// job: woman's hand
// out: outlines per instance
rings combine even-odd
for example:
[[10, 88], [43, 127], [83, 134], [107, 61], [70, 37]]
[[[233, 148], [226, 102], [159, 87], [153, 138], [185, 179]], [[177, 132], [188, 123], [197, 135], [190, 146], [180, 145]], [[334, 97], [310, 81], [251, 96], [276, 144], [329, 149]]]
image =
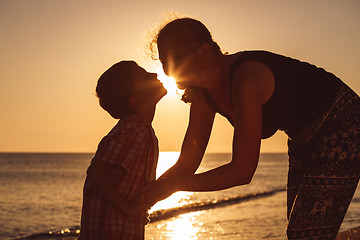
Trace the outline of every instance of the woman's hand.
[[157, 202], [166, 198], [173, 194], [173, 193], [177, 191], [175, 187], [174, 179], [162, 178], [145, 186], [139, 193], [135, 199], [137, 201], [142, 201], [147, 203], [152, 206], [153, 205]]
[[140, 198], [136, 198], [128, 202], [128, 207], [126, 208], [122, 208], [121, 211], [124, 214], [128, 216], [130, 216], [138, 214], [142, 212], [147, 212], [151, 207], [152, 206], [148, 203], [143, 201], [142, 202]]
[[182, 97], [182, 100], [186, 103], [192, 103], [190, 104], [196, 106], [196, 108], [204, 114], [206, 115], [210, 115], [214, 114], [214, 110], [209, 106], [206, 98], [205, 95], [204, 89], [197, 87], [196, 87], [193, 86], [186, 89]]
[[121, 198], [122, 199], [118, 199], [115, 204], [113, 204], [114, 207], [123, 214], [127, 216], [132, 216], [137, 215], [140, 213], [146, 213], [151, 207], [151, 205], [147, 202], [142, 201], [142, 199], [138, 198], [134, 198], [133, 200], [129, 201], [125, 201], [125, 200]]

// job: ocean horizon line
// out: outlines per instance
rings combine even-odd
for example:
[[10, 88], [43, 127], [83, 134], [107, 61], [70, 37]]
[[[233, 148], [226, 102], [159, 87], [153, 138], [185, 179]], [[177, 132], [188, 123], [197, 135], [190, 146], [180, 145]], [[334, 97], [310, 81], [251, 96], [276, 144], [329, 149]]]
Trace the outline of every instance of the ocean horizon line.
[[[71, 151], [0, 151], [0, 154], [95, 154], [95, 151], [91, 152], [92, 151], [77, 151], [79, 152]], [[278, 151], [273, 151], [275, 152], [269, 151], [260, 151], [260, 154], [287, 154], [287, 152], [283, 151], [284, 152]], [[218, 151], [220, 152], [215, 152], [209, 151], [211, 152], [205, 152], [205, 154], [231, 154], [231, 152], [226, 152]], [[165, 150], [163, 151], [159, 151], [160, 153], [163, 152], [168, 152], [179, 153], [180, 151]]]

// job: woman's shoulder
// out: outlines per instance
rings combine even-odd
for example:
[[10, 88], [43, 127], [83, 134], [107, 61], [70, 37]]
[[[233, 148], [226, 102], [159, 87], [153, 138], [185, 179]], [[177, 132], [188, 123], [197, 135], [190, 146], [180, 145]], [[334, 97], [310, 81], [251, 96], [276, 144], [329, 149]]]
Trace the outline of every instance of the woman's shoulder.
[[[234, 73], [238, 71], [239, 67], [245, 63], [249, 65], [250, 66], [256, 67], [257, 64], [260, 68], [261, 67], [259, 63], [265, 64], [264, 58], [269, 55], [273, 55], [273, 53], [263, 50], [244, 50], [231, 55], [232, 61], [229, 70], [229, 76], [231, 81], [232, 81], [234, 74]], [[245, 67], [241, 70], [243, 71], [247, 71], [249, 69]]]
[[273, 73], [270, 67], [266, 64], [260, 61], [250, 59], [245, 61], [235, 67], [230, 74], [230, 84], [231, 88], [232, 100], [238, 95], [242, 95], [245, 93], [242, 91], [247, 91], [246, 96], [250, 92], [261, 97], [261, 103], [263, 104], [268, 101], [271, 97], [274, 91], [275, 87], [275, 78]]

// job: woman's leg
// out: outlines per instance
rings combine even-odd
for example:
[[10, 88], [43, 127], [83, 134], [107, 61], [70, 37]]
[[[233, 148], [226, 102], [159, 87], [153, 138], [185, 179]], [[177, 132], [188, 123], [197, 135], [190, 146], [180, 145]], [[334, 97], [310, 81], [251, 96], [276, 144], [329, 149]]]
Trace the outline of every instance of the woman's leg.
[[301, 146], [297, 146], [289, 140], [289, 166], [288, 199], [288, 218], [289, 220], [287, 232], [288, 239], [335, 239], [359, 181], [360, 169], [360, 126], [359, 101], [358, 98], [348, 104], [344, 104], [319, 131], [310, 141]]
[[292, 210], [289, 217], [289, 223], [287, 231], [288, 239], [335, 239], [357, 186], [359, 179], [358, 177], [350, 178], [338, 178], [334, 177], [326, 178], [308, 175], [304, 177], [303, 181], [300, 185]]
[[289, 221], [291, 211], [293, 207], [298, 191], [304, 175], [306, 166], [307, 164], [306, 160], [307, 158], [300, 153], [302, 153], [300, 149], [290, 140], [288, 140], [288, 145], [289, 149], [288, 153], [289, 157], [289, 168], [288, 172], [287, 193], [287, 218]]

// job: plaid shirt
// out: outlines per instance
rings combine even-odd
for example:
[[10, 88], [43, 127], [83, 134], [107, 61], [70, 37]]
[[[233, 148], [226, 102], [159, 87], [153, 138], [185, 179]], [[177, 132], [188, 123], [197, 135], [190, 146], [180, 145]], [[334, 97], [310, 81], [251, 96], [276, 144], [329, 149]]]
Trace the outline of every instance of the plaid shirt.
[[[118, 177], [122, 180], [117, 179], [114, 183], [116, 188], [127, 201], [131, 200], [140, 189], [149, 182], [155, 179], [155, 174], [159, 151], [158, 146], [158, 142], [153, 129], [140, 115], [135, 114], [121, 119], [108, 135], [103, 138], [92, 161], [96, 161], [101, 160], [119, 166], [126, 171], [125, 176]], [[147, 222], [147, 213], [141, 213], [135, 216], [125, 216], [111, 205], [103, 195], [101, 189], [98, 188], [91, 179], [87, 178], [85, 182], [83, 196], [83, 204], [81, 224], [81, 231], [79, 239], [93, 240], [100, 240], [125, 239], [127, 240], [144, 238], [144, 227]], [[118, 173], [124, 173], [123, 170]]]

